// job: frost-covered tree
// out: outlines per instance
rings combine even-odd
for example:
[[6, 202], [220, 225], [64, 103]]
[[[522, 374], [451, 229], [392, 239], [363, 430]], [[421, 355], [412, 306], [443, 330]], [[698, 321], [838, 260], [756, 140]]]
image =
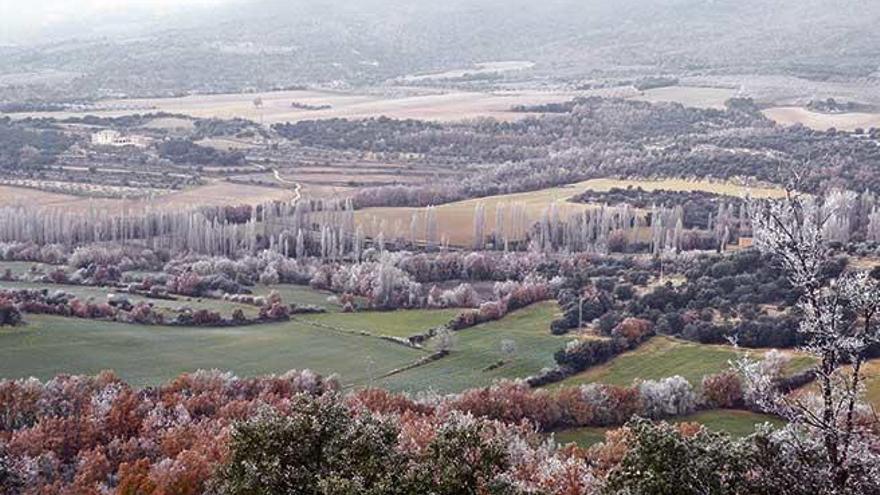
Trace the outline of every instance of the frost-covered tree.
[[836, 207], [831, 211], [812, 198], [790, 193], [786, 199], [764, 203], [755, 209], [753, 221], [756, 244], [762, 251], [772, 254], [792, 284], [802, 295], [797, 305], [802, 314], [800, 329], [807, 341], [803, 350], [817, 358], [818, 393], [791, 397], [767, 387], [755, 387], [754, 382], [761, 379], [747, 364], [740, 363], [748, 388], [761, 388], [767, 392], [754, 398], [764, 409], [783, 416], [790, 421], [788, 438], [795, 453], [804, 436], [814, 439], [828, 472], [829, 493], [868, 493], [868, 484], [876, 491], [880, 474], [880, 455], [866, 447], [871, 435], [859, 418], [865, 413], [862, 398], [865, 378], [863, 368], [870, 346], [880, 343], [880, 326], [877, 321], [880, 310], [880, 284], [863, 272], [847, 272], [829, 281], [822, 270], [830, 263], [832, 253], [827, 244], [828, 219], [840, 215]]
[[481, 202], [475, 206], [474, 215], [474, 230], [473, 234], [474, 238], [474, 248], [478, 250], [482, 250], [485, 242], [485, 222], [486, 218], [485, 211], [485, 204]]
[[692, 412], [696, 409], [697, 401], [697, 396], [691, 384], [684, 378], [680, 376], [674, 376], [656, 381], [648, 380], [641, 382], [638, 387], [644, 409], [645, 415], [651, 418], [660, 418], [687, 414]]

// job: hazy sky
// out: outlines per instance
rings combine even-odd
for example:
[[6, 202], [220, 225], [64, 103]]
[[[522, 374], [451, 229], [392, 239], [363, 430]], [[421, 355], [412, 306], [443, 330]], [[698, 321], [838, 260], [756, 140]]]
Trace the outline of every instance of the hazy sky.
[[126, 25], [144, 21], [151, 22], [176, 14], [243, 0], [0, 0], [0, 42], [7, 43], [39, 41], [41, 37], [57, 37], [85, 31], [94, 34], [111, 34], [115, 31], [124, 31]]

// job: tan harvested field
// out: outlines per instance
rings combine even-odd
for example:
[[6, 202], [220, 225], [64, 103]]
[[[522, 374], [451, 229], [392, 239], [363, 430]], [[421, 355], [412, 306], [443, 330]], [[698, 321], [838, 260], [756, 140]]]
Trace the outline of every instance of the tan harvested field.
[[404, 76], [402, 80], [408, 82], [426, 81], [450, 79], [456, 79], [468, 76], [508, 72], [529, 69], [535, 66], [534, 62], [526, 61], [502, 61], [498, 62], [488, 62], [475, 64], [473, 68], [456, 69], [433, 73]]
[[[493, 117], [500, 120], [515, 120], [529, 115], [510, 111], [511, 107], [517, 105], [532, 105], [566, 101], [578, 96], [591, 94], [583, 91], [546, 91], [532, 90], [495, 92], [491, 93], [400, 88], [404, 96], [394, 97], [376, 94], [311, 90], [270, 92], [259, 94], [235, 94], [199, 95], [176, 98], [113, 100], [102, 101], [92, 109], [74, 112], [54, 112], [10, 114], [13, 118], [38, 117], [52, 117], [63, 118], [90, 114], [110, 117], [160, 111], [202, 118], [244, 118], [267, 124], [331, 118], [357, 119], [384, 116], [401, 119], [409, 118], [436, 121], [455, 121], [484, 117]], [[290, 107], [293, 102], [312, 106], [331, 105], [328, 110], [306, 110]], [[259, 109], [253, 104], [257, 96], [263, 100], [263, 106]]]
[[704, 108], [725, 109], [725, 101], [736, 95], [736, 91], [726, 88], [702, 87], [676, 86], [672, 86], [647, 90], [632, 99], [655, 103], [660, 102], [670, 102], [679, 103], [685, 106]]
[[192, 130], [195, 126], [191, 120], [175, 117], [166, 117], [153, 119], [142, 127], [171, 130]]
[[817, 130], [827, 130], [831, 128], [846, 131], [852, 131], [857, 128], [868, 129], [872, 127], [880, 127], [880, 113], [857, 113], [829, 114], [810, 111], [803, 107], [785, 106], [769, 108], [763, 111], [764, 115], [780, 124], [787, 125], [801, 124], [807, 127]]
[[218, 150], [227, 151], [231, 151], [246, 150], [254, 148], [257, 144], [233, 138], [219, 138], [207, 138], [197, 141], [196, 143], [202, 146], [210, 147]]
[[356, 188], [350, 187], [333, 185], [311, 184], [303, 184], [302, 189], [302, 193], [304, 197], [319, 198], [342, 199], [346, 198], [354, 194]]
[[[164, 112], [187, 115], [197, 118], [243, 118], [266, 124], [335, 118], [359, 119], [383, 116], [400, 119], [415, 119], [446, 122], [488, 117], [504, 121], [518, 120], [530, 114], [509, 111], [515, 105], [535, 105], [563, 102], [581, 96], [599, 96], [625, 98], [654, 102], [677, 102], [687, 106], [706, 108], [724, 108], [724, 102], [737, 93], [732, 89], [715, 87], [673, 86], [639, 92], [630, 86], [584, 90], [562, 90], [520, 89], [485, 92], [397, 86], [375, 91], [296, 90], [255, 93], [196, 95], [174, 98], [155, 98], [103, 100], [92, 107], [73, 111], [8, 114], [14, 118], [37, 117], [65, 118], [92, 115], [112, 117], [153, 112]], [[193, 124], [184, 119], [164, 118], [154, 120], [148, 126], [170, 129], [185, 128]], [[525, 62], [510, 62], [499, 69], [490, 64], [481, 70], [512, 70], [525, 67]], [[416, 77], [450, 77], [474, 70], [456, 70], [443, 73]], [[293, 107], [292, 103], [317, 107], [330, 105], [329, 109], [311, 110]], [[263, 101], [262, 107], [257, 108], [254, 103], [258, 97]]]
[[[485, 226], [487, 234], [495, 229], [495, 211], [499, 205], [524, 204], [528, 223], [536, 222], [544, 211], [555, 202], [561, 215], [596, 206], [592, 205], [571, 203], [568, 199], [587, 190], [606, 191], [615, 187], [640, 187], [646, 190], [703, 191], [733, 196], [749, 196], [758, 198], [781, 197], [784, 193], [781, 189], [765, 186], [751, 187], [728, 182], [693, 181], [681, 179], [641, 180], [595, 179], [574, 184], [529, 192], [487, 197], [445, 204], [436, 207], [437, 221], [440, 234], [447, 239], [451, 245], [465, 246], [473, 243], [474, 212], [478, 204], [484, 204], [486, 217]], [[367, 235], [373, 236], [382, 231], [386, 237], [401, 237], [408, 238], [413, 215], [416, 215], [418, 233], [425, 234], [425, 208], [400, 207], [365, 208], [356, 212], [356, 220], [363, 228]], [[509, 215], [504, 230], [510, 234]], [[509, 236], [515, 241], [519, 236]]]
[[157, 210], [162, 209], [178, 209], [201, 206], [219, 206], [233, 204], [258, 204], [263, 202], [277, 200], [281, 201], [293, 199], [295, 195], [293, 191], [280, 188], [272, 188], [238, 184], [217, 181], [213, 183], [186, 190], [174, 192], [154, 199], [128, 200], [118, 199], [100, 199], [53, 193], [31, 189], [5, 186], [0, 186], [0, 207], [22, 205], [62, 208], [69, 210], [87, 211], [93, 208], [97, 210], [120, 211], [125, 208], [132, 212], [147, 209]]
[[345, 186], [350, 183], [355, 184], [370, 184], [375, 185], [398, 184], [425, 184], [428, 178], [424, 176], [389, 173], [357, 174], [346, 174], [337, 172], [335, 173], [303, 173], [285, 174], [305, 184], [315, 184], [338, 185]]

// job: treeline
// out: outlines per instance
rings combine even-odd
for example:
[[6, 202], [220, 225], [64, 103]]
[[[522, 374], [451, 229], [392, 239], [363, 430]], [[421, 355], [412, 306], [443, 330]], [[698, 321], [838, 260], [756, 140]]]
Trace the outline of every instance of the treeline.
[[335, 150], [359, 150], [385, 154], [391, 157], [418, 155], [436, 165], [463, 171], [444, 184], [359, 190], [354, 199], [356, 206], [394, 205], [426, 206], [445, 201], [538, 189], [596, 177], [619, 176], [710, 177], [721, 179], [752, 177], [771, 183], [784, 183], [787, 179], [779, 171], [810, 160], [811, 173], [802, 186], [809, 192], [824, 192], [833, 188], [880, 192], [880, 149], [876, 145], [878, 132], [861, 134], [833, 131], [814, 131], [801, 126], [779, 127], [759, 113], [754, 105], [737, 103], [724, 110], [687, 108], [683, 105], [591, 97], [543, 108], [549, 115], [510, 122], [483, 120], [467, 123], [443, 124], [381, 118], [361, 121], [334, 120], [275, 125], [278, 134], [305, 145]]
[[208, 119], [197, 119], [194, 123], [193, 139], [197, 140], [212, 137], [251, 137], [257, 134], [262, 135], [267, 134], [258, 124], [247, 119], [237, 118], [227, 120], [214, 118]]
[[671, 207], [680, 206], [683, 214], [682, 219], [684, 228], [692, 229], [697, 228], [706, 230], [713, 227], [713, 217], [718, 211], [721, 204], [739, 209], [744, 201], [740, 198], [701, 191], [644, 190], [640, 187], [629, 187], [625, 188], [614, 187], [607, 191], [600, 191], [588, 190], [570, 199], [577, 203], [617, 205], [627, 204], [635, 208], [644, 209], [650, 209], [655, 206]]
[[167, 159], [177, 164], [205, 166], [233, 166], [245, 164], [245, 155], [238, 151], [223, 151], [197, 144], [189, 139], [169, 139], [158, 144], [157, 149], [159, 156]]
[[191, 120], [192, 117], [185, 115], [166, 112], [152, 112], [154, 113], [123, 115], [114, 117], [94, 115], [76, 116], [68, 117], [60, 121], [61, 123], [76, 124], [80, 124], [99, 127], [122, 128], [129, 128], [145, 126], [153, 120], [165, 118], [175, 118], [187, 120]]
[[54, 163], [59, 155], [64, 152], [73, 144], [74, 140], [48, 122], [27, 120], [23, 121], [14, 121], [7, 117], [1, 117], [0, 122], [0, 169], [23, 169], [36, 168]]
[[[558, 364], [582, 369], [605, 360], [638, 342], [614, 342], [624, 322], [643, 321], [651, 328], [640, 333], [654, 332], [703, 343], [726, 344], [732, 339], [745, 348], [792, 348], [803, 343], [803, 337], [798, 330], [801, 316], [793, 307], [800, 294], [791, 287], [784, 275], [770, 259], [755, 250], [745, 250], [727, 255], [681, 255], [677, 261], [668, 261], [667, 273], [681, 272], [685, 280], [662, 282], [651, 290], [645, 290], [645, 284], [658, 274], [660, 259], [647, 271], [639, 269], [614, 269], [610, 264], [603, 270], [593, 267], [584, 270], [582, 274], [568, 278], [557, 295], [564, 314], [552, 324], [551, 331], [560, 335], [585, 324], [610, 340], [589, 341], [574, 353], [564, 351], [556, 356]], [[846, 258], [840, 258], [824, 268], [825, 277], [832, 278], [840, 274], [846, 266]]]
[[[279, 376], [240, 379], [229, 373], [201, 371], [181, 376], [160, 386], [137, 390], [107, 371], [95, 377], [60, 376], [43, 383], [35, 379], [0, 381], [0, 488], [7, 493], [173, 493], [182, 495], [274, 492], [338, 493], [320, 487], [347, 487], [345, 493], [385, 493], [600, 495], [606, 481], [625, 483], [629, 465], [644, 456], [639, 423], [630, 423], [629, 429], [607, 435], [606, 444], [586, 450], [571, 445], [563, 448], [546, 442], [545, 432], [569, 426], [620, 426], [637, 416], [654, 419], [673, 418], [706, 407], [746, 407], [755, 391], [733, 372], [705, 377], [700, 392], [680, 376], [624, 387], [594, 384], [551, 391], [533, 390], [523, 384], [505, 382], [453, 396], [419, 400], [378, 389], [365, 389], [342, 394], [336, 382], [308, 371], [291, 371]], [[763, 368], [770, 383], [777, 383], [783, 362], [769, 355]], [[775, 452], [778, 445], [774, 435], [760, 434], [754, 452]], [[696, 442], [707, 434], [699, 425], [689, 425], [685, 442]], [[866, 452], [859, 461], [870, 464], [877, 455]], [[775, 469], [796, 469], [797, 463], [780, 463]], [[674, 474], [656, 466], [659, 477]], [[728, 450], [691, 456], [731, 454]], [[860, 409], [856, 421], [867, 419]]]

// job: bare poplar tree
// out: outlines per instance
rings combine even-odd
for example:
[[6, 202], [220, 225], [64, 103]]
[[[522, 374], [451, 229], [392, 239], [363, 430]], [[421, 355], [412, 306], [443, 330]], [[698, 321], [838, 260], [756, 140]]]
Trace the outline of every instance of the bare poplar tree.
[[482, 250], [485, 242], [485, 206], [482, 201], [475, 206], [474, 215], [474, 249], [478, 250]]

